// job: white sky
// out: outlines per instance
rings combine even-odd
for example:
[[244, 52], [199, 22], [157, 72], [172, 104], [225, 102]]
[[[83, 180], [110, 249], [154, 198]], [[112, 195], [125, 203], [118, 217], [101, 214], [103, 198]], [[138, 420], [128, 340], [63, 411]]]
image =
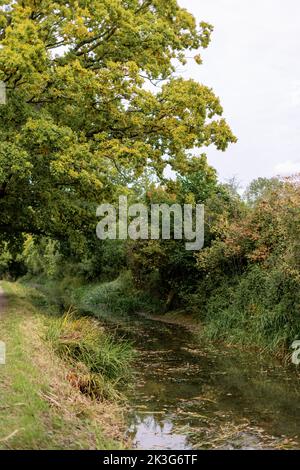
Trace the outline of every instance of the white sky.
[[214, 89], [224, 108], [224, 115], [239, 141], [224, 153], [216, 151], [211, 147], [207, 151], [209, 162], [218, 170], [219, 176], [223, 180], [236, 176], [243, 186], [256, 177], [300, 172], [300, 0], [178, 0], [179, 4], [193, 13], [197, 20], [210, 22], [215, 28], [210, 46], [202, 53], [203, 65], [199, 66], [191, 60], [185, 68], [184, 75], [189, 76]]

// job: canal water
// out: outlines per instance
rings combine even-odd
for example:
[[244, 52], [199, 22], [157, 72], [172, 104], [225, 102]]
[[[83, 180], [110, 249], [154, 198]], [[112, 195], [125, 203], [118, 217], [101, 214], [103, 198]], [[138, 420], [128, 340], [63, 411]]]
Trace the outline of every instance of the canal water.
[[131, 340], [139, 352], [136, 364], [135, 384], [129, 395], [130, 409], [128, 420], [128, 432], [137, 449], [169, 449], [173, 450], [198, 449], [300, 449], [300, 377], [294, 366], [290, 364], [283, 365], [278, 361], [266, 356], [229, 347], [216, 347], [202, 342], [191, 332], [183, 327], [145, 319], [137, 318], [121, 329], [121, 333]]

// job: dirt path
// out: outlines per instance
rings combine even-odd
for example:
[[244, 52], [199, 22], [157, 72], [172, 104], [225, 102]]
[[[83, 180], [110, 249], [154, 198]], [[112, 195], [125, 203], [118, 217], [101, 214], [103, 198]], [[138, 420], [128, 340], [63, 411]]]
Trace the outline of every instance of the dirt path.
[[145, 319], [159, 322], [164, 323], [171, 325], [175, 325], [180, 326], [190, 331], [195, 332], [201, 328], [201, 324], [197, 322], [189, 317], [182, 314], [178, 314], [174, 312], [167, 313], [162, 315], [148, 314], [144, 312], [138, 312], [137, 314], [141, 317], [145, 318]]

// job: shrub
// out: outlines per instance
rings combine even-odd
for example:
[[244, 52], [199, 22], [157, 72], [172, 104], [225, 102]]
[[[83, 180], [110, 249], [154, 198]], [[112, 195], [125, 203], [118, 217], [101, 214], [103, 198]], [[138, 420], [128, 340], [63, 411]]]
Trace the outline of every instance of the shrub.
[[125, 317], [131, 314], [141, 311], [151, 312], [160, 308], [160, 302], [153, 298], [149, 294], [138, 291], [133, 285], [130, 272], [123, 272], [116, 280], [109, 282], [83, 286], [75, 290], [72, 300], [80, 310], [91, 313], [95, 316], [109, 318], [112, 314], [115, 317]]

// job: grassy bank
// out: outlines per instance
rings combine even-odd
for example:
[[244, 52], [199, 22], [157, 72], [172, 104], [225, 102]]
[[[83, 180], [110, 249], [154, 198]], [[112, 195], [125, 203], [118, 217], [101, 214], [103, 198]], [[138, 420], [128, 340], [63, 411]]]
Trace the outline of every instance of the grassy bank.
[[205, 278], [198, 281], [198, 286], [193, 293], [189, 292], [181, 308], [163, 313], [163, 304], [151, 294], [137, 289], [134, 285], [130, 272], [125, 272], [113, 281], [91, 283], [83, 282], [79, 277], [56, 279], [27, 277], [22, 280], [28, 286], [38, 285], [38, 289], [31, 289], [34, 303], [54, 312], [63, 311], [73, 306], [79, 311], [106, 322], [120, 323], [130, 321], [131, 315], [138, 313], [154, 320], [177, 324], [194, 331], [202, 339], [214, 342], [223, 342], [229, 345], [260, 350], [282, 358], [290, 355], [292, 342], [299, 337], [300, 326], [298, 313], [299, 305], [299, 277], [290, 272], [281, 271], [277, 268], [267, 270], [261, 267], [253, 267], [238, 276], [219, 275], [216, 280]]
[[54, 278], [27, 276], [22, 279], [22, 284], [31, 288], [31, 296], [34, 303], [39, 306], [55, 313], [59, 310], [63, 311], [71, 307], [75, 307], [79, 311], [83, 313], [89, 314], [101, 320], [119, 322], [130, 319], [130, 315], [139, 312], [145, 312], [149, 315], [161, 310], [161, 305], [159, 301], [147, 293], [137, 290], [134, 286], [130, 272], [125, 271], [113, 281], [107, 282], [100, 281], [91, 283], [84, 282], [81, 278], [68, 276], [61, 278]]
[[[78, 364], [73, 356], [72, 361], [65, 351], [59, 355], [53, 346], [59, 347], [61, 337], [57, 329], [59, 319], [47, 316], [32, 305], [28, 298], [28, 289], [18, 284], [3, 282], [8, 304], [1, 318], [1, 340], [5, 341], [7, 350], [6, 365], [0, 366], [0, 393], [1, 397], [0, 412], [1, 427], [0, 434], [0, 448], [7, 449], [113, 449], [125, 446], [123, 438], [123, 417], [119, 407], [113, 400], [101, 399], [92, 399], [90, 395], [83, 392], [72, 379], [78, 375]], [[110, 358], [102, 359], [109, 371]], [[105, 380], [106, 374], [102, 371], [101, 378]], [[89, 372], [83, 362], [84, 373]], [[114, 370], [115, 378], [121, 371]], [[76, 334], [73, 343], [79, 339]], [[52, 331], [52, 341], [48, 340]], [[98, 348], [98, 360], [101, 355]], [[69, 335], [69, 346], [72, 341]]]
[[289, 271], [284, 271], [277, 268], [267, 270], [260, 267], [253, 267], [239, 276], [220, 278], [219, 282], [209, 288], [204, 283], [190, 299], [190, 309], [203, 325], [201, 331], [204, 336], [211, 341], [224, 341], [228, 344], [239, 345], [250, 348], [255, 347], [282, 357], [290, 354], [292, 342], [299, 338], [300, 327], [299, 314], [299, 276]]

